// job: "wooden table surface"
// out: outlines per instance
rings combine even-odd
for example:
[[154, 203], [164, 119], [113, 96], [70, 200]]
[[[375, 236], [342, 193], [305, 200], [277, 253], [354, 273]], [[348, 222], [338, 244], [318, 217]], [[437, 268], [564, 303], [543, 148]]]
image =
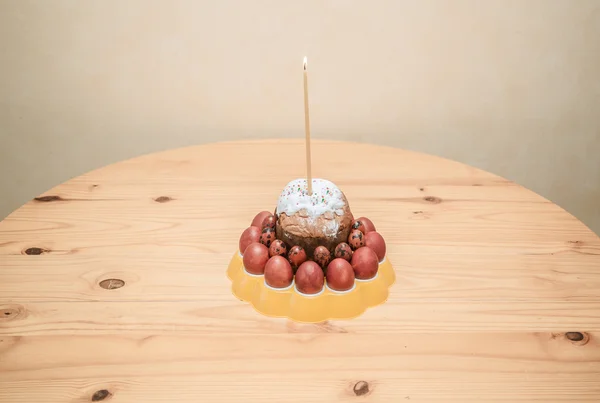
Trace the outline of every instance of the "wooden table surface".
[[304, 176], [304, 145], [295, 139], [222, 143], [167, 151], [114, 164], [73, 179], [32, 200], [0, 223], [0, 402], [258, 402], [449, 402], [600, 401], [600, 239], [578, 220], [553, 203], [508, 180], [456, 162], [393, 148], [315, 140], [313, 147], [313, 176], [330, 179], [345, 191], [354, 215], [371, 217], [384, 237], [398, 277], [388, 301], [353, 320], [307, 325], [264, 317], [232, 296], [225, 270], [241, 233], [259, 210], [273, 210], [280, 191], [289, 180]]

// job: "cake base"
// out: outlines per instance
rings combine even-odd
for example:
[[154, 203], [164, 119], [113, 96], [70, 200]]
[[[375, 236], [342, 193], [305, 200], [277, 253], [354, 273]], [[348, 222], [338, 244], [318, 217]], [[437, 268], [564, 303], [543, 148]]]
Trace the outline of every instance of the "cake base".
[[237, 251], [230, 261], [226, 276], [232, 281], [232, 292], [235, 297], [251, 304], [255, 310], [264, 315], [270, 317], [287, 318], [293, 321], [303, 323], [317, 323], [329, 320], [347, 320], [360, 316], [367, 308], [382, 304], [387, 300], [390, 286], [395, 282], [395, 275], [393, 267], [387, 257], [379, 264], [378, 273], [372, 280], [356, 280], [354, 289], [344, 292], [337, 292], [326, 287], [317, 295], [302, 294], [293, 286], [283, 289], [274, 289], [265, 284], [264, 276], [248, 274], [244, 268], [242, 257]]

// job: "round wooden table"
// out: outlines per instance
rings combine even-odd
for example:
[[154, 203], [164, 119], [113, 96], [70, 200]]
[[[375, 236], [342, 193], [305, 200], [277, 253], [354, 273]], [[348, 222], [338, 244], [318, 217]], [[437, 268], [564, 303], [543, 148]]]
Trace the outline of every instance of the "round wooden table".
[[308, 325], [264, 317], [233, 296], [225, 272], [241, 233], [259, 210], [272, 210], [285, 183], [305, 174], [303, 141], [273, 140], [220, 143], [161, 152], [114, 164], [73, 179], [32, 200], [0, 223], [0, 402], [258, 402], [449, 402], [600, 401], [600, 239], [574, 217], [549, 201], [505, 179], [456, 162], [392, 148], [316, 140], [313, 145], [313, 175], [335, 182], [347, 194], [353, 213], [370, 217], [388, 242], [388, 254], [398, 275], [387, 303], [370, 309], [356, 319]]

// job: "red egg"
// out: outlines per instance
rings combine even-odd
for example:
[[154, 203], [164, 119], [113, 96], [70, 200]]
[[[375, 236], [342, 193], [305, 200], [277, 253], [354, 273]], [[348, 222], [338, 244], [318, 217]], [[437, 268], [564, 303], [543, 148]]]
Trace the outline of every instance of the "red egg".
[[353, 254], [352, 249], [347, 243], [343, 242], [339, 244], [335, 247], [334, 253], [334, 257], [337, 258], [342, 258], [350, 262]]
[[271, 244], [269, 248], [269, 254], [271, 257], [276, 256], [281, 256], [285, 257], [285, 256], [287, 252], [287, 247], [285, 243], [283, 241], [276, 239]]
[[261, 234], [260, 228], [253, 226], [246, 228], [242, 234], [239, 241], [239, 251], [243, 254], [245, 250], [248, 245], [254, 242], [259, 242]]
[[353, 249], [355, 250], [361, 247], [365, 246], [365, 242], [363, 233], [357, 229], [353, 229], [350, 233], [348, 238], [348, 242], [352, 248]]
[[291, 265], [294, 270], [295, 270], [303, 263], [307, 260], [307, 255], [304, 249], [300, 246], [296, 245], [291, 248], [288, 254], [288, 258]]
[[267, 211], [263, 211], [259, 213], [254, 217], [254, 218], [251, 225], [254, 226], [258, 227], [262, 229], [262, 224], [265, 218], [272, 215], [273, 214]]
[[246, 270], [247, 271], [252, 274], [257, 274], [259, 275], [264, 273], [264, 269], [266, 264], [269, 259], [269, 253], [268, 248], [264, 245], [260, 243], [254, 242], [247, 247], [243, 256], [243, 263]]
[[318, 293], [323, 289], [324, 283], [324, 276], [323, 271], [316, 262], [310, 261], [306, 261], [299, 266], [295, 276], [295, 282], [297, 290], [305, 294], [314, 294]]
[[274, 256], [267, 261], [264, 270], [265, 282], [270, 286], [274, 288], [284, 288], [291, 285], [294, 277], [293, 271], [288, 260], [281, 256]]
[[369, 248], [373, 250], [376, 254], [380, 262], [385, 258], [386, 252], [386, 244], [384, 239], [379, 233], [375, 231], [371, 231], [365, 235], [365, 245]]
[[271, 244], [276, 238], [276, 233], [274, 229], [266, 227], [267, 228], [263, 228], [261, 234], [260, 239], [260, 243], [261, 243], [267, 247], [267, 248], [271, 246]]
[[364, 234], [366, 231], [365, 225], [364, 224], [361, 220], [357, 219], [352, 223], [351, 229], [355, 229], [360, 231]]
[[262, 223], [261, 226], [262, 229], [266, 228], [270, 228], [275, 229], [277, 220], [275, 216], [274, 215], [270, 215], [266, 217], [265, 218]]
[[376, 229], [374, 225], [371, 220], [365, 217], [361, 217], [357, 219], [357, 221], [361, 221], [365, 228], [365, 231], [362, 232], [365, 233], [365, 234], [371, 231], [376, 231]]
[[351, 264], [343, 258], [336, 258], [330, 262], [327, 268], [327, 273], [326, 277], [328, 286], [333, 290], [340, 291], [346, 291], [351, 289], [354, 284], [354, 273]]
[[318, 246], [314, 251], [314, 260], [320, 267], [325, 268], [326, 268], [329, 263], [331, 259], [331, 254], [329, 250], [324, 246]]
[[351, 264], [354, 274], [357, 279], [365, 280], [373, 278], [377, 273], [379, 264], [379, 260], [376, 253], [368, 247], [362, 247], [355, 251], [352, 258]]

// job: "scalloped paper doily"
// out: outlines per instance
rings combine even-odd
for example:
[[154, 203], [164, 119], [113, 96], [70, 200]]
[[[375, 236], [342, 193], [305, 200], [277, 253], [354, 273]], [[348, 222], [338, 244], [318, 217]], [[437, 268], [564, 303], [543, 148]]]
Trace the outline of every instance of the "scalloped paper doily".
[[325, 286], [323, 291], [317, 295], [308, 295], [300, 293], [293, 285], [285, 289], [275, 289], [268, 286], [264, 280], [264, 276], [250, 274], [244, 269], [242, 257], [237, 251], [230, 261], [226, 276], [232, 281], [232, 293], [239, 299], [250, 303], [258, 313], [271, 317], [286, 318], [296, 322], [307, 323], [316, 323], [328, 320], [343, 320], [352, 319], [361, 315], [368, 308], [383, 304], [388, 298], [390, 286], [395, 282], [395, 275], [393, 267], [387, 257], [380, 263], [376, 277], [367, 281], [355, 280], [355, 286], [352, 290], [344, 292], [333, 291]]

